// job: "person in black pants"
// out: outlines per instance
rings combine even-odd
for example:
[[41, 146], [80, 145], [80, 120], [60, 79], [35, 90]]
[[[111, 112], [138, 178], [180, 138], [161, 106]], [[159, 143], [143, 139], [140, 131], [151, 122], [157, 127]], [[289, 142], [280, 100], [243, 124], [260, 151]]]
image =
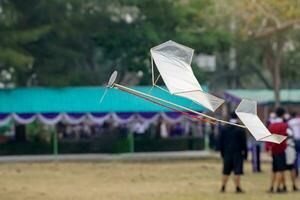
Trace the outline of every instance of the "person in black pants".
[[[220, 149], [221, 155], [223, 159], [223, 170], [222, 185], [221, 192], [225, 192], [230, 173], [233, 171], [235, 175], [234, 180], [236, 188], [236, 193], [245, 193], [241, 188], [240, 183], [240, 177], [243, 173], [243, 165], [244, 159], [247, 159], [247, 142], [246, 135], [245, 131], [241, 128], [234, 126], [230, 125], [226, 125], [221, 131], [220, 136]], [[236, 114], [232, 112], [230, 122], [237, 123], [238, 121]]]

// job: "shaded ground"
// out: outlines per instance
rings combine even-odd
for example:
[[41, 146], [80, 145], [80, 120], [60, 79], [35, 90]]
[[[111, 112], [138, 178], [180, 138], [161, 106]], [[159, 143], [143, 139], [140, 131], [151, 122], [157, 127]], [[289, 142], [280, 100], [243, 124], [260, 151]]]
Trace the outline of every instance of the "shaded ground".
[[229, 185], [228, 191], [225, 195], [219, 193], [221, 165], [219, 161], [203, 159], [204, 160], [166, 161], [132, 161], [128, 162], [122, 161], [96, 162], [61, 162], [39, 163], [4, 163], [0, 164], [0, 193], [1, 199], [10, 200], [28, 199], [33, 200], [91, 200], [99, 199], [102, 200], [148, 200], [152, 199], [167, 200], [178, 200], [219, 199], [226, 200], [243, 199], [248, 200], [253, 199], [282, 199], [289, 200], [300, 199], [300, 193], [276, 194], [270, 195], [265, 192], [269, 184], [269, 173], [270, 167], [268, 163], [263, 165], [264, 172], [260, 174], [252, 174], [250, 170], [250, 165], [247, 164], [246, 175], [243, 180], [243, 186], [248, 193], [239, 195], [235, 195], [232, 180]]

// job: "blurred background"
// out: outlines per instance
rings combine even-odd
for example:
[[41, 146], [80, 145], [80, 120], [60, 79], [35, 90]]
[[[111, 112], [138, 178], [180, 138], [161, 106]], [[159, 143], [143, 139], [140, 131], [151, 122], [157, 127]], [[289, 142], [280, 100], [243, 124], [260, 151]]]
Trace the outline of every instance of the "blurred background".
[[[149, 91], [151, 82], [150, 48], [168, 40], [172, 40], [195, 49], [192, 67], [197, 78], [209, 91], [227, 100], [229, 104], [223, 107], [217, 115], [224, 118], [239, 102], [241, 98], [252, 98], [259, 102], [259, 115], [266, 121], [270, 112], [275, 106], [284, 105], [291, 111], [297, 111], [300, 100], [299, 80], [300, 74], [299, 34], [300, 12], [298, 1], [253, 0], [249, 1], [180, 0], [176, 1], [128, 0], [50, 0], [46, 1], [28, 0], [0, 0], [0, 7], [0, 89], [1, 136], [3, 141], [10, 142], [7, 152], [1, 148], [0, 154], [30, 153], [52, 153], [53, 144], [57, 148], [57, 143], [72, 140], [72, 142], [61, 146], [68, 146], [79, 140], [104, 141], [91, 139], [95, 137], [102, 137], [104, 132], [112, 132], [111, 127], [119, 134], [122, 127], [124, 139], [133, 132], [141, 132], [145, 139], [155, 139], [158, 131], [162, 121], [168, 129], [163, 137], [184, 135], [188, 138], [202, 138], [200, 143], [188, 140], [183, 143], [183, 149], [203, 149], [205, 145], [203, 137], [207, 135], [206, 146], [213, 137], [210, 132], [215, 132], [214, 127], [198, 122], [192, 122], [166, 110], [117, 92], [110, 91], [101, 105], [99, 99], [105, 90], [99, 86], [105, 86], [109, 76], [115, 70], [119, 71], [118, 82], [128, 86], [143, 86], [144, 91]], [[103, 142], [111, 147], [102, 149], [103, 144], [87, 145], [92, 148], [62, 148], [62, 152], [95, 152], [115, 152], [133, 150], [132, 144], [112, 148], [111, 143]], [[165, 144], [160, 145], [146, 142], [151, 147], [144, 149], [144, 142], [140, 150], [160, 150], [165, 148]], [[27, 148], [14, 142], [19, 140], [30, 144]], [[112, 140], [119, 144], [120, 138], [113, 139], [118, 134], [111, 134]], [[205, 112], [205, 108], [193, 108]], [[17, 151], [14, 145], [18, 145], [21, 149]], [[37, 149], [32, 143], [39, 146]], [[79, 143], [84, 146], [84, 141]]]
[[[209, 159], [199, 163], [190, 161], [147, 163], [61, 163], [0, 165], [0, 194], [5, 194], [7, 199], [161, 199], [196, 199], [205, 193], [209, 199], [215, 199], [219, 187], [217, 171], [221, 171], [221, 166], [216, 153], [219, 149], [218, 139], [222, 124], [210, 124], [186, 117], [181, 114], [114, 89], [109, 89], [102, 102], [100, 101], [111, 73], [117, 69], [119, 83], [164, 99], [222, 119], [228, 119], [229, 113], [236, 108], [243, 97], [258, 101], [258, 114], [264, 123], [268, 122], [275, 107], [282, 106], [290, 113], [300, 111], [300, 0], [273, 1], [267, 0], [119, 0], [0, 0], [0, 160], [7, 162], [13, 154], [18, 162], [25, 155], [57, 155], [73, 154], [82, 160], [81, 154], [112, 154], [114, 160], [117, 153], [159, 152], [174, 152], [175, 156], [187, 158], [206, 158], [210, 151]], [[206, 91], [225, 99], [226, 103], [215, 113], [210, 113], [204, 108], [180, 97], [173, 96], [157, 88], [152, 88], [150, 48], [170, 40], [195, 49], [192, 66], [195, 76]], [[255, 174], [247, 177], [246, 188], [250, 190], [249, 200], [268, 185], [269, 178]], [[260, 156], [263, 146], [248, 135], [248, 148], [252, 153], [252, 163]], [[252, 168], [253, 172], [261, 171], [260, 166], [254, 163]], [[245, 171], [252, 171], [248, 162]], [[271, 159], [264, 154], [263, 161]], [[260, 195], [265, 199], [270, 199], [268, 195]], [[262, 172], [269, 166], [264, 163]], [[296, 199], [291, 194], [286, 199]], [[177, 154], [185, 150], [188, 154]], [[164, 86], [163, 81], [157, 83]]]
[[[290, 111], [297, 111], [300, 103], [299, 76], [300, 56], [299, 52], [300, 10], [298, 1], [253, 0], [249, 1], [180, 0], [176, 1], [128, 0], [49, 0], [45, 1], [29, 0], [0, 0], [0, 116], [1, 154], [33, 154], [58, 153], [62, 153], [115, 152], [142, 151], [187, 150], [217, 148], [215, 140], [218, 134], [219, 125], [214, 126], [185, 118], [179, 114], [119, 92], [110, 90], [101, 105], [100, 99], [109, 76], [116, 69], [119, 73], [117, 82], [129, 86], [143, 86], [135, 88], [144, 91], [150, 91], [151, 75], [150, 48], [166, 41], [172, 40], [195, 49], [192, 67], [196, 77], [210, 92], [226, 99], [228, 103], [216, 115], [224, 119], [243, 97], [258, 100], [260, 117], [266, 122], [269, 114], [275, 106], [283, 105]], [[156, 89], [151, 93], [189, 107], [189, 102], [163, 94]], [[194, 105], [193, 109], [203, 112], [208, 112], [203, 108]]]

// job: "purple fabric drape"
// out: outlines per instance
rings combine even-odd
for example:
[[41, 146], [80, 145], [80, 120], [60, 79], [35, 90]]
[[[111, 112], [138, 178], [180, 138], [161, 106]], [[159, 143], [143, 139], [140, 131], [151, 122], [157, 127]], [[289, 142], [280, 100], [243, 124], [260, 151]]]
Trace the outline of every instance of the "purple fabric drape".
[[56, 118], [61, 114], [59, 113], [43, 113], [41, 114], [44, 118], [48, 119], [52, 119]]
[[165, 112], [166, 116], [172, 119], [176, 119], [182, 116], [180, 115], [182, 114], [175, 112], [166, 112], [166, 114]]
[[91, 113], [87, 114], [87, 119], [91, 122], [95, 124], [102, 124], [106, 121], [111, 118], [111, 115], [108, 113]]
[[126, 120], [133, 116], [135, 114], [133, 113], [126, 112], [122, 113], [116, 113], [117, 117], [122, 120]]
[[32, 113], [25, 113], [23, 114], [15, 114], [20, 118], [26, 120], [30, 119], [36, 115]]
[[21, 124], [26, 124], [31, 123], [35, 120], [36, 116], [34, 113], [29, 113], [15, 114], [16, 113], [12, 114], [14, 119], [15, 119], [15, 121]]
[[93, 117], [97, 118], [101, 118], [106, 116], [107, 115], [109, 114], [107, 113], [90, 113]]
[[85, 115], [84, 113], [66, 113], [66, 115], [74, 119], [79, 119]]
[[11, 115], [10, 114], [0, 113], [0, 126], [5, 125], [7, 124], [11, 117]]
[[150, 112], [144, 112], [136, 113], [124, 112], [122, 113], [39, 113], [41, 114], [27, 113], [14, 114], [2, 113], [0, 115], [0, 126], [5, 124], [12, 118], [18, 123], [25, 124], [32, 123], [36, 118], [40, 121], [45, 124], [54, 125], [63, 120], [68, 123], [72, 124], [76, 124], [84, 122], [86, 120], [96, 124], [101, 124], [108, 120], [112, 119], [118, 123], [122, 124], [123, 123], [127, 123], [137, 118], [138, 119], [149, 123], [153, 123], [157, 121], [161, 117], [171, 123], [175, 123], [181, 120], [183, 116], [181, 113], [173, 112], [158, 113]]
[[0, 114], [0, 121], [5, 119], [10, 116], [9, 114], [1, 113]]
[[157, 115], [157, 113], [149, 112], [150, 113], [146, 112], [141, 112], [139, 113], [138, 113], [142, 118], [146, 119], [150, 119]]

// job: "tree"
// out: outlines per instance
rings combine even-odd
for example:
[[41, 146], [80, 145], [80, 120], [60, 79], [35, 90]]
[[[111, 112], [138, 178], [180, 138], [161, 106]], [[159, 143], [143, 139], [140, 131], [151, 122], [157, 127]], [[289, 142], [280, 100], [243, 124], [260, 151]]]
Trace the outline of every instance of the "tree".
[[[35, 0], [0, 0], [4, 12], [1, 15], [0, 23], [5, 24], [0, 41], [0, 48], [10, 51], [0, 51], [0, 64], [7, 69], [14, 69], [8, 73], [12, 75], [14, 83], [18, 86], [57, 86], [80, 85], [94, 85], [105, 84], [110, 73], [116, 68], [120, 73], [121, 81], [131, 84], [151, 84], [150, 56], [149, 52], [150, 48], [168, 40], [172, 40], [195, 48], [197, 52], [207, 53], [224, 52], [228, 45], [228, 34], [222, 30], [207, 26], [204, 11], [211, 4], [209, 0], [199, 1], [193, 0], [183, 1], [121, 0], [49, 0], [45, 1]], [[207, 80], [207, 75], [200, 70], [196, 70], [196, 75], [202, 81]]]
[[[188, 2], [174, 1], [169, 0], [161, 1], [143, 0], [145, 1], [111, 1], [106, 10], [111, 10], [106, 14], [111, 17], [113, 20], [107, 22], [105, 28], [98, 32], [96, 37], [98, 46], [100, 47], [105, 64], [111, 65], [120, 71], [128, 85], [131, 79], [132, 84], [136, 84], [136, 80], [139, 71], [143, 75], [140, 81], [141, 84], [150, 84], [151, 80], [150, 57], [149, 52], [150, 48], [168, 40], [172, 40], [206, 52], [213, 52], [217, 45], [216, 38], [218, 38], [216, 33], [211, 31], [198, 32], [202, 27], [203, 19], [199, 16], [199, 12], [205, 8], [205, 1], [196, 3], [193, 1]], [[130, 74], [127, 72], [132, 72], [130, 78], [126, 78], [125, 74]], [[112, 10], [108, 9], [113, 6]]]
[[254, 48], [260, 52], [259, 58], [261, 65], [265, 67], [270, 72], [272, 79], [276, 103], [276, 107], [280, 105], [280, 91], [282, 79], [282, 67], [284, 55], [286, 52], [286, 46], [290, 43], [295, 43], [294, 33], [298, 32], [298, 28], [300, 21], [300, 14], [299, 3], [296, 1], [276, 1], [270, 0], [232, 1], [227, 0], [221, 1], [213, 0], [214, 4], [211, 8], [215, 16], [208, 18], [219, 25], [218, 26], [228, 30], [230, 28], [228, 23], [234, 23], [235, 29], [232, 34], [241, 42], [251, 42], [251, 48]]
[[[0, 24], [1, 28], [0, 35], [0, 74], [3, 76], [0, 76], [0, 82], [8, 84], [8, 83], [20, 81], [15, 78], [15, 73], [27, 73], [31, 69], [34, 62], [34, 57], [26, 50], [25, 46], [29, 43], [36, 40], [49, 31], [49, 27], [45, 26], [31, 27], [25, 27], [20, 24], [21, 18], [23, 17], [21, 11], [20, 13], [16, 5], [16, 2], [12, 1], [2, 0], [0, 3]], [[15, 80], [11, 80], [12, 77]]]

